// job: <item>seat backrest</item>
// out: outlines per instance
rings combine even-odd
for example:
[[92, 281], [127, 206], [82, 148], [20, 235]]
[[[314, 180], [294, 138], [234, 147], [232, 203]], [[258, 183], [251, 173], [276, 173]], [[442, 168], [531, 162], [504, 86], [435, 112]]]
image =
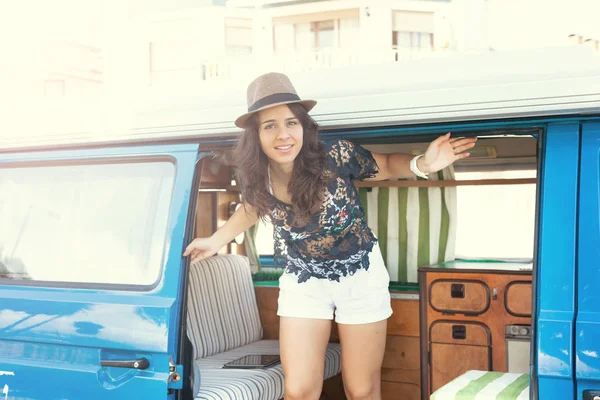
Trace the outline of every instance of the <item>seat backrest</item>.
[[225, 255], [208, 258], [190, 266], [188, 293], [187, 334], [194, 348], [194, 359], [202, 358], [230, 350], [262, 339], [262, 329], [248, 260], [245, 256], [233, 255]]

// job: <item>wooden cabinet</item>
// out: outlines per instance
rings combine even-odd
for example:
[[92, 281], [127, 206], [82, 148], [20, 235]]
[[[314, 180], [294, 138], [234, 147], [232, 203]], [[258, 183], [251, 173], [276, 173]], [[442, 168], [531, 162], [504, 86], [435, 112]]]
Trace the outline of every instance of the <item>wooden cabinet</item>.
[[433, 392], [453, 379], [461, 375], [461, 371], [468, 369], [490, 370], [492, 362], [491, 357], [491, 334], [488, 328], [482, 324], [469, 322], [459, 322], [438, 320], [431, 325], [429, 333], [431, 354], [431, 388]]
[[404, 293], [392, 292], [391, 306], [394, 314], [387, 320], [387, 339], [381, 374], [382, 386], [382, 400], [417, 400], [421, 397], [420, 378], [420, 355], [419, 316], [419, 302], [415, 293]]
[[420, 291], [420, 311], [421, 337], [420, 341], [421, 361], [421, 399], [428, 399], [431, 393], [469, 370], [489, 370], [506, 372], [508, 364], [506, 338], [507, 326], [518, 325], [530, 326], [532, 294], [531, 289], [531, 264], [503, 263], [497, 262], [485, 263], [486, 269], [475, 269], [476, 263], [455, 261], [419, 269]]

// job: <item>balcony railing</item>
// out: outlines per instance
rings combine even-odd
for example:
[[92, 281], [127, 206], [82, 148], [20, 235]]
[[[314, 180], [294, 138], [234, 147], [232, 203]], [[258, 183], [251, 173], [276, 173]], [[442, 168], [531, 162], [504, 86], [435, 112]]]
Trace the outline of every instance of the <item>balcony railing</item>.
[[399, 48], [395, 47], [390, 49], [378, 49], [370, 50], [324, 49], [306, 52], [295, 52], [287, 54], [278, 54], [266, 57], [262, 55], [258, 57], [248, 56], [219, 58], [213, 61], [208, 60], [192, 69], [179, 71], [158, 72], [152, 73], [150, 77], [152, 86], [158, 85], [176, 80], [180, 80], [192, 85], [201, 81], [230, 80], [247, 80], [261, 71], [275, 70], [287, 73], [295, 73], [342, 67], [352, 65], [363, 65], [392, 63], [436, 57], [442, 57], [451, 52], [442, 50], [426, 50]]

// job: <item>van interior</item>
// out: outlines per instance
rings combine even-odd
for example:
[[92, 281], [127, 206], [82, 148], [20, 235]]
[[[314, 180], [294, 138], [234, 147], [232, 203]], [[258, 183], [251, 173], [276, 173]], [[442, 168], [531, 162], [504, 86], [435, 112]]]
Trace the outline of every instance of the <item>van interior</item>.
[[[443, 399], [444, 387], [470, 371], [493, 371], [526, 375], [529, 371], [532, 330], [532, 298], [535, 271], [539, 129], [481, 129], [454, 132], [452, 136], [478, 136], [478, 141], [470, 156], [426, 180], [416, 179], [376, 182], [356, 182], [369, 224], [377, 236], [391, 278], [390, 289], [394, 313], [387, 322], [387, 342], [381, 377], [383, 399], [409, 400], [426, 399], [436, 391], [436, 399]], [[216, 391], [237, 399], [235, 392], [254, 385], [263, 387], [271, 398], [283, 398], [283, 374], [280, 368], [228, 371], [219, 368], [225, 363], [250, 354], [277, 354], [279, 319], [276, 314], [278, 293], [277, 280], [282, 271], [274, 267], [272, 230], [268, 223], [260, 223], [227, 245], [217, 257], [191, 266], [188, 280], [187, 335], [192, 348], [194, 398], [201, 391]], [[215, 155], [203, 160], [196, 208], [195, 237], [209, 236], [224, 223], [240, 204], [240, 194], [236, 181], [231, 147], [201, 143], [201, 149]], [[321, 138], [347, 137], [373, 152], [422, 154], [431, 140], [444, 133], [436, 131], [400, 134], [391, 129], [373, 134], [366, 131], [324, 133]], [[322, 399], [345, 399], [341, 375], [339, 339], [334, 322], [326, 362]]]

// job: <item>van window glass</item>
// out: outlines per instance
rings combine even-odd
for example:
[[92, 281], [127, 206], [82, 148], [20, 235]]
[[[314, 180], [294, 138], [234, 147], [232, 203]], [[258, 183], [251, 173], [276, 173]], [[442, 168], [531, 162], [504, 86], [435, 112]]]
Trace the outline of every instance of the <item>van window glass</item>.
[[[535, 216], [536, 202], [536, 186], [534, 182], [530, 184], [461, 186], [457, 186], [457, 223], [456, 258], [503, 258], [532, 259], [534, 247]], [[503, 179], [536, 178], [536, 170], [514, 170], [512, 171], [456, 172], [456, 180]]]
[[273, 224], [269, 221], [259, 221], [258, 226], [256, 238], [256, 250], [259, 255], [268, 256], [272, 256], [274, 251], [273, 234]]
[[176, 168], [170, 161], [152, 162], [19, 167], [0, 168], [0, 278], [43, 281], [140, 285], [151, 285], [156, 281], [162, 266], [171, 196]]

